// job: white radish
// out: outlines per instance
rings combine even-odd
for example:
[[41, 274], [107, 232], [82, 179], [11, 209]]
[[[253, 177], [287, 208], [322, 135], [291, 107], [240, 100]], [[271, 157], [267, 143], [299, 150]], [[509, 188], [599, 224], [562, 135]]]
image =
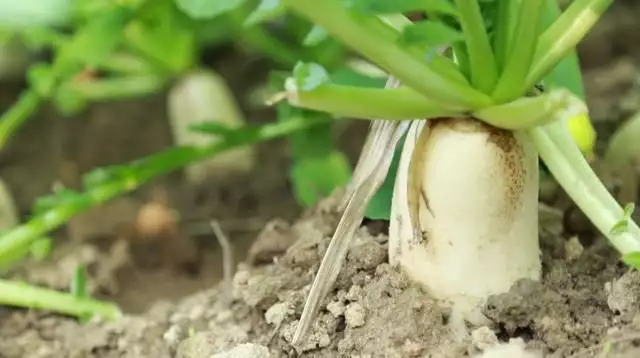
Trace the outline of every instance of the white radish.
[[[187, 74], [176, 83], [168, 95], [168, 113], [175, 144], [189, 146], [204, 146], [212, 144], [217, 138], [210, 134], [195, 132], [189, 127], [208, 121], [223, 125], [232, 128], [236, 128], [245, 125], [245, 119], [225, 81], [220, 75], [212, 71], [201, 69], [195, 72]], [[254, 148], [247, 146], [226, 151], [215, 156], [189, 165], [184, 169], [188, 181], [197, 185], [202, 183], [205, 179], [227, 177], [235, 174], [248, 172], [254, 165], [255, 161]]]
[[519, 133], [497, 129], [481, 122], [465, 118], [450, 118], [431, 121], [414, 121], [405, 141], [394, 190], [390, 223], [389, 254], [391, 264], [398, 266], [414, 281], [423, 284], [430, 293], [451, 309], [451, 324], [463, 333], [466, 322], [478, 324], [483, 322], [482, 307], [490, 295], [506, 292], [520, 279], [539, 279], [541, 269], [538, 238], [538, 158], [536, 150], [527, 138]]
[[0, 231], [7, 231], [14, 228], [20, 224], [20, 219], [18, 209], [15, 202], [13, 194], [9, 187], [4, 180], [0, 179]]

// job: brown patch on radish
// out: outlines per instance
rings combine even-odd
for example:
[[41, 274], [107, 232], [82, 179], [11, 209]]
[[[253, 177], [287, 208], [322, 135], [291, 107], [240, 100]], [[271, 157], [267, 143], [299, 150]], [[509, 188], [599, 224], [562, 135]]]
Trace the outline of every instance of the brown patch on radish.
[[[430, 122], [430, 129], [429, 136], [439, 135], [438, 131], [447, 130], [465, 133], [471, 133], [486, 134], [488, 143], [494, 145], [497, 151], [495, 169], [501, 173], [496, 176], [498, 177], [510, 178], [505, 185], [509, 186], [505, 192], [505, 197], [496, 203], [502, 203], [502, 213], [509, 221], [515, 216], [517, 211], [521, 208], [524, 189], [530, 173], [527, 172], [527, 163], [524, 163], [524, 149], [516, 138], [513, 131], [501, 129], [471, 118], [459, 117], [461, 118], [451, 118], [441, 119]], [[428, 197], [424, 200], [428, 203]]]
[[505, 205], [506, 215], [512, 217], [520, 208], [522, 204], [522, 197], [526, 183], [525, 182], [529, 177], [527, 170], [527, 166], [524, 162], [524, 150], [512, 131], [508, 131], [485, 125], [489, 129], [487, 141], [495, 145], [500, 152], [498, 156], [499, 166], [505, 177], [511, 179], [507, 182], [508, 188], [506, 192]]

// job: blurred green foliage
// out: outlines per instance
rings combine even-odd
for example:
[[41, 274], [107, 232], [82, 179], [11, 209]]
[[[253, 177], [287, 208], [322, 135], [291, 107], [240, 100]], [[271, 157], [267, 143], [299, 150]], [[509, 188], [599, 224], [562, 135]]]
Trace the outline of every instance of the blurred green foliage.
[[[29, 86], [14, 105], [5, 111], [0, 119], [0, 149], [43, 102], [50, 101], [59, 112], [69, 117], [77, 117], [90, 103], [143, 96], [162, 91], [188, 72], [201, 66], [200, 59], [205, 50], [223, 43], [231, 43], [271, 60], [273, 72], [265, 86], [272, 94], [283, 90], [285, 78], [292, 74], [300, 90], [309, 90], [328, 82], [346, 85], [382, 88], [386, 80], [365, 70], [356, 71], [349, 61], [353, 59], [349, 51], [328, 35], [325, 30], [287, 12], [278, 0], [24, 0], [18, 3], [5, 1], [0, 4], [0, 26], [5, 40], [18, 39], [32, 51], [48, 50], [54, 54], [51, 60], [32, 63], [26, 73]], [[297, 109], [285, 103], [278, 103], [274, 125], [289, 129], [288, 136], [292, 157], [289, 174], [296, 197], [301, 205], [309, 206], [348, 182], [351, 174], [351, 165], [344, 154], [335, 147], [331, 114]], [[139, 186], [141, 182], [214, 154], [201, 148], [176, 148], [138, 162], [111, 168], [101, 168], [87, 175], [83, 193], [62, 189], [38, 202], [33, 209], [34, 218], [53, 212], [64, 213], [32, 232], [33, 237], [23, 243], [35, 241], [79, 212]], [[411, 11], [423, 11], [442, 21], [422, 21], [405, 26], [398, 43], [413, 50], [457, 43], [462, 39], [458, 26], [448, 18], [457, 11], [448, 0], [427, 1], [419, 0], [345, 0], [345, 4], [358, 11], [371, 14], [389, 14]], [[580, 71], [575, 55], [561, 63], [547, 78], [548, 85], [568, 87], [579, 95], [583, 93]], [[193, 129], [244, 146], [272, 136], [256, 136], [254, 127], [243, 131], [218, 127], [212, 121]], [[368, 208], [367, 217], [383, 219], [388, 218], [398, 156], [397, 152], [389, 176]], [[557, 4], [549, 0], [545, 24], [550, 23], [558, 14]], [[0, 259], [3, 254], [3, 243], [17, 234], [11, 232], [0, 238]], [[492, 1], [483, 1], [483, 11], [490, 15]], [[47, 252], [44, 246], [32, 250], [38, 253]]]
[[[32, 50], [50, 49], [55, 53], [52, 61], [33, 63], [26, 75], [31, 86], [12, 109], [6, 110], [0, 122], [0, 145], [4, 144], [38, 106], [42, 101], [52, 101], [60, 112], [69, 116], [78, 115], [92, 102], [141, 96], [160, 91], [191, 69], [201, 66], [199, 56], [204, 49], [224, 42], [240, 44], [273, 60], [274, 70], [292, 71], [299, 88], [306, 90], [330, 81], [336, 83], [360, 86], [383, 87], [384, 80], [353, 71], [345, 65], [348, 51], [327, 35], [323, 29], [287, 13], [280, 0], [46, 0], [28, 0], [17, 3], [5, 2], [0, 7], [0, 26], [8, 38], [17, 37]], [[349, 163], [342, 153], [335, 149], [331, 124], [327, 123], [290, 135], [293, 158], [290, 174], [296, 196], [302, 205], [309, 206], [347, 181], [351, 173]], [[389, 14], [412, 11], [423, 11], [430, 14], [435, 20], [420, 21], [405, 27], [398, 41], [405, 46], [431, 47], [459, 42], [463, 36], [448, 16], [457, 14], [449, 0], [430, 1], [414, 0], [389, 1], [381, 0], [351, 0], [344, 2], [358, 11], [370, 14]], [[583, 95], [580, 73], [575, 55], [563, 61], [547, 80], [549, 86], [565, 86]], [[374, 218], [388, 218], [394, 175], [393, 169], [381, 190], [370, 205], [368, 216]], [[280, 103], [277, 110], [278, 122], [285, 122], [291, 118], [307, 118], [330, 115], [296, 109]], [[559, 13], [558, 5], [548, 0], [545, 23], [549, 24]], [[282, 90], [283, 81], [272, 81], [268, 84], [271, 91]], [[491, 19], [492, 3], [483, 1], [483, 10]], [[91, 75], [83, 79], [88, 70]], [[397, 165], [397, 155], [392, 168]]]

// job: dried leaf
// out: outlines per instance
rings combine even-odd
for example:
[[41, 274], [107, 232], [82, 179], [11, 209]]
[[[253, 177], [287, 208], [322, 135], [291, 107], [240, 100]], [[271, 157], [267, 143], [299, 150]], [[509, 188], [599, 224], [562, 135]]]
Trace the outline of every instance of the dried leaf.
[[[386, 178], [397, 145], [411, 124], [411, 120], [396, 121], [380, 120], [373, 128], [369, 134], [372, 138], [358, 163], [358, 173], [354, 177], [347, 194], [346, 208], [329, 245], [312, 286], [298, 325], [292, 341], [292, 345], [297, 345], [306, 335], [320, 308], [320, 304], [336, 280], [349, 248], [351, 240], [363, 218], [368, 204]], [[389, 84], [396, 83], [390, 79]]]

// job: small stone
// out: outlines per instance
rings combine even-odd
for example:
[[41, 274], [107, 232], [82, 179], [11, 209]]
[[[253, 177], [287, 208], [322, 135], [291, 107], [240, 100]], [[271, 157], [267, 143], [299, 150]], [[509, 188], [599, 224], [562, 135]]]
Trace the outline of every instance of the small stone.
[[405, 356], [410, 357], [416, 357], [421, 355], [422, 351], [422, 347], [420, 343], [414, 341], [408, 340], [406, 341], [405, 341], [403, 345], [402, 350]]
[[185, 313], [181, 312], [176, 312], [172, 314], [171, 314], [168, 321], [172, 324], [182, 324], [189, 321], [188, 317]]
[[357, 301], [361, 298], [362, 294], [362, 287], [358, 285], [353, 285], [349, 290], [345, 298], [350, 301]]
[[331, 342], [331, 339], [329, 335], [325, 332], [322, 332], [316, 335], [317, 344], [318, 348], [325, 348], [329, 346]]
[[217, 313], [215, 319], [216, 322], [221, 323], [230, 320], [232, 317], [233, 319], [233, 312], [230, 310], [224, 310]]
[[574, 236], [565, 242], [565, 259], [568, 261], [573, 261], [577, 259], [581, 256], [584, 251], [584, 248], [579, 239], [578, 236]]
[[347, 306], [345, 313], [345, 318], [347, 326], [354, 328], [360, 327], [364, 325], [365, 321], [365, 317], [366, 315], [365, 310], [360, 304], [356, 303], [352, 303]]
[[179, 345], [176, 354], [176, 358], [208, 358], [212, 356], [215, 352], [216, 348], [212, 341], [212, 337], [207, 334], [203, 333], [196, 333], [196, 334], [182, 341]]
[[332, 301], [327, 305], [327, 309], [334, 317], [338, 317], [344, 314], [345, 312], [346, 307], [345, 306], [342, 302], [338, 301]]
[[631, 326], [636, 330], [640, 330], [640, 314], [636, 314], [633, 318], [631, 322]]
[[176, 308], [175, 304], [167, 300], [162, 300], [152, 305], [148, 312], [147, 312], [146, 316], [153, 320], [162, 321], [166, 320], [173, 315]]
[[269, 351], [267, 347], [260, 345], [249, 343], [245, 343], [237, 346], [230, 350], [220, 353], [215, 354], [210, 358], [268, 358], [271, 356]]
[[610, 309], [631, 320], [634, 316], [640, 312], [640, 289], [640, 271], [633, 270], [626, 273], [624, 275], [610, 283], [605, 283], [605, 289], [607, 293], [607, 302]]
[[[324, 348], [329, 346], [331, 342], [331, 338], [327, 332], [323, 330], [312, 332], [306, 337], [298, 348], [301, 352], [305, 352], [318, 349]], [[297, 327], [298, 321], [293, 322], [283, 325], [281, 331], [281, 335], [287, 342], [291, 342], [295, 331]]]
[[487, 350], [483, 354], [473, 357], [476, 358], [542, 358], [542, 355], [538, 352], [532, 352], [527, 350], [524, 342], [519, 339], [513, 339], [508, 342], [510, 343], [499, 344], [494, 346]]
[[34, 355], [34, 357], [32, 358], [40, 358], [51, 357], [55, 355], [55, 352], [53, 348], [44, 346], [45, 347], [40, 347]]
[[472, 339], [472, 343], [475, 347], [481, 351], [484, 351], [498, 344], [498, 339], [494, 332], [487, 326], [484, 326], [474, 330], [471, 334]]
[[287, 249], [297, 241], [298, 237], [293, 231], [289, 223], [283, 220], [277, 219], [266, 225], [256, 238], [248, 251], [248, 262], [255, 266], [256, 265], [269, 264], [285, 253]]
[[184, 330], [178, 325], [172, 325], [163, 335], [163, 339], [167, 344], [167, 345], [173, 349], [175, 348], [184, 336]]
[[199, 319], [203, 317], [205, 312], [205, 307], [201, 305], [197, 306], [194, 306], [190, 311], [188, 316], [190, 320], [194, 321]]
[[287, 315], [289, 313], [290, 309], [288, 302], [279, 302], [270, 307], [265, 313], [265, 319], [268, 324], [273, 325], [277, 325], [281, 323]]
[[247, 283], [251, 277], [250, 273], [247, 271], [238, 271], [235, 275], [233, 279], [233, 283], [235, 287], [236, 286], [243, 285]]

